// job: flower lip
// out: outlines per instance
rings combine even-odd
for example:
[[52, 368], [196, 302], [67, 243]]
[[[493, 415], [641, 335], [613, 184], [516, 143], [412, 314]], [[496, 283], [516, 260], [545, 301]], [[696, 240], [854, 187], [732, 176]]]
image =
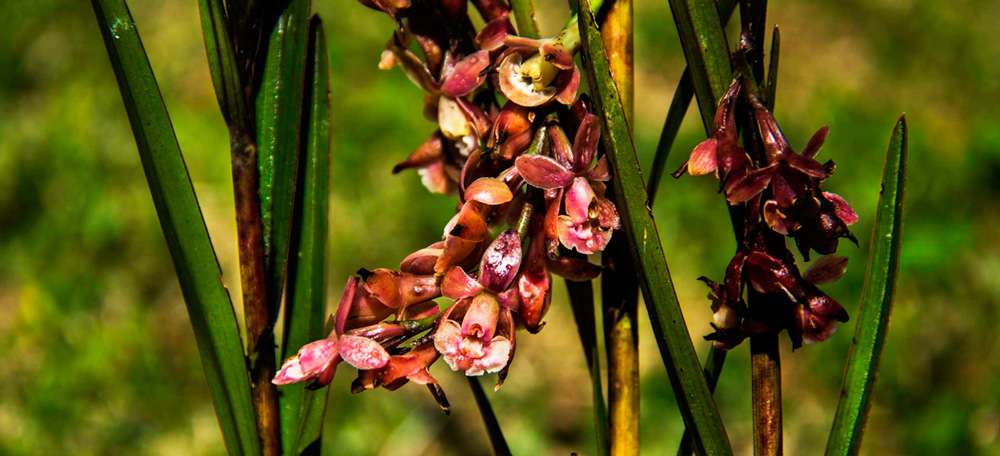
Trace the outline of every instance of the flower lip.
[[[531, 75], [525, 66], [526, 62], [521, 54], [517, 52], [509, 52], [501, 61], [498, 71], [500, 89], [509, 100], [521, 106], [530, 107], [539, 106], [547, 102], [557, 95], [557, 89], [551, 85], [545, 84], [539, 84], [546, 72], [540, 72], [536, 75]], [[533, 63], [543, 69], [545, 65], [553, 67], [542, 59], [543, 64]]]

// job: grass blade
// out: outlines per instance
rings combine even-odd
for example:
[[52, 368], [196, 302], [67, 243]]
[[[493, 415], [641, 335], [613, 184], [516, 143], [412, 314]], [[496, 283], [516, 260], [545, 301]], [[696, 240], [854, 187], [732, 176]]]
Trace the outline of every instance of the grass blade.
[[[310, 24], [310, 42], [308, 56], [304, 125], [304, 150], [299, 172], [302, 181], [297, 193], [296, 209], [290, 246], [292, 253], [288, 267], [289, 286], [286, 301], [282, 359], [292, 356], [305, 344], [323, 337], [326, 301], [326, 265], [328, 222], [329, 179], [331, 138], [330, 133], [330, 116], [329, 61], [324, 30], [320, 19], [315, 15]], [[283, 386], [279, 398], [281, 414], [282, 440], [285, 454], [298, 454], [319, 439], [325, 403], [329, 388], [308, 391], [302, 383]]]
[[866, 281], [862, 292], [854, 337], [847, 361], [840, 399], [826, 449], [826, 455], [853, 455], [858, 454], [878, 371], [880, 359], [885, 342], [894, 293], [900, 253], [905, 178], [908, 155], [908, 134], [905, 116], [901, 116], [897, 122], [892, 134], [883, 172], [882, 186], [875, 223], [871, 237], [871, 248], [866, 271]]
[[260, 89], [256, 99], [258, 160], [260, 175], [260, 195], [265, 247], [268, 261], [268, 295], [274, 310], [280, 302], [287, 268], [289, 239], [294, 205], [301, 137], [301, 126], [307, 45], [309, 37], [309, 14], [311, 2], [307, 0], [291, 0], [280, 13], [270, 34]]
[[228, 295], [220, 280], [221, 272], [168, 114], [133, 19], [123, 0], [93, 0], [93, 6], [128, 115], [153, 200], [186, 303], [218, 419], [227, 448], [231, 454], [260, 454], [260, 449], [243, 349], [233, 309]]
[[[674, 140], [675, 140], [694, 94], [694, 88], [690, 68], [686, 66], [680, 77], [668, 110], [656, 149], [647, 188], [651, 206], [655, 199], [659, 186]], [[737, 4], [737, 0], [722, 0], [718, 2], [719, 15], [724, 23], [728, 23]]]
[[540, 38], [540, 33], [535, 16], [535, 8], [532, 0], [511, 0], [511, 8], [516, 21], [517, 31], [519, 35], [530, 38]]
[[495, 456], [509, 456], [511, 453], [501, 429], [499, 423], [490, 403], [480, 383], [479, 377], [474, 377], [470, 376], [466, 377], [468, 381], [486, 428], [492, 447]]
[[579, 336], [590, 374], [592, 386], [592, 404], [593, 408], [596, 444], [596, 455], [605, 455], [609, 453], [609, 446], [607, 433], [609, 428], [601, 378], [600, 355], [596, 339], [597, 329], [594, 307], [593, 285], [591, 281], [577, 282], [566, 280], [566, 285]]
[[673, 385], [676, 398], [686, 425], [693, 430], [696, 445], [701, 452], [712, 454], [731, 454], [732, 451], [716, 406], [703, 375], [675, 293], [656, 226], [647, 202], [646, 191], [626, 117], [611, 75], [601, 38], [587, 0], [574, 0], [575, 9], [580, 12], [580, 34], [583, 46], [583, 60], [588, 83], [595, 100], [596, 110], [604, 126], [602, 141], [609, 156], [612, 167], [614, 189], [623, 203], [619, 208], [632, 251], [634, 264], [639, 273], [640, 284], [663, 361]]

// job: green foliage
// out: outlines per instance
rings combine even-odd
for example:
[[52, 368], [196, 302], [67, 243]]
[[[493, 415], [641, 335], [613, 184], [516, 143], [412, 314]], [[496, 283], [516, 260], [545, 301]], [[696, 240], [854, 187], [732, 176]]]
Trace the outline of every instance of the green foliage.
[[[326, 307], [328, 214], [330, 155], [330, 121], [329, 56], [326, 45], [326, 37], [319, 17], [313, 17], [310, 23], [309, 47], [304, 108], [308, 110], [304, 125], [303, 159], [300, 163], [301, 184], [298, 191], [291, 243], [291, 253], [288, 270], [289, 285], [284, 316], [284, 339], [282, 345], [282, 360], [292, 356], [305, 344], [323, 337]], [[308, 390], [301, 383], [281, 387], [280, 403], [282, 426], [282, 441], [286, 454], [297, 454], [320, 438], [328, 390]]]
[[841, 395], [826, 448], [826, 455], [856, 455], [860, 452], [861, 440], [868, 414], [888, 330], [889, 319], [895, 292], [895, 285], [899, 264], [902, 231], [904, 192], [907, 171], [908, 135], [905, 117], [900, 117], [893, 130], [885, 162], [877, 214], [871, 237], [871, 250], [869, 256], [853, 340], [845, 371]]
[[219, 281], [220, 270], [170, 119], [131, 14], [123, 0], [94, 0], [93, 6], [130, 120], [151, 193], [175, 267], [201, 354], [205, 373], [212, 393], [220, 426], [228, 447], [233, 454], [254, 454], [260, 451], [243, 352], [231, 303], [228, 294]]

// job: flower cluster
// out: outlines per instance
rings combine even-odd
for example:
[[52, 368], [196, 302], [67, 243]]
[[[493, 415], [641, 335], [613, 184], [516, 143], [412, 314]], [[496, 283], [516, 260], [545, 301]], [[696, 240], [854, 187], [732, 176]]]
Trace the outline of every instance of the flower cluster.
[[[816, 285], [836, 280], [846, 269], [846, 258], [833, 256], [841, 237], [856, 241], [847, 228], [859, 219], [845, 199], [833, 193], [822, 191], [821, 185], [834, 171], [834, 162], [821, 163], [814, 159], [828, 132], [825, 126], [814, 135], [800, 153], [793, 150], [782, 133], [775, 119], [758, 97], [745, 89], [743, 80], [739, 77], [729, 88], [720, 101], [715, 118], [715, 130], [711, 137], [696, 146], [688, 160], [674, 175], [678, 177], [683, 174], [700, 175], [714, 173], [729, 204], [742, 207], [743, 224], [739, 249], [727, 268], [722, 284], [703, 278], [711, 290], [714, 333], [705, 337], [721, 348], [731, 348], [750, 336], [770, 331], [788, 330], [794, 347], [800, 346], [803, 340], [810, 342], [826, 340], [835, 330], [837, 322], [845, 322], [849, 318], [843, 307], [819, 289]], [[737, 126], [738, 106], [742, 96], [755, 132], [747, 132], [743, 137], [758, 141], [759, 156], [753, 157], [740, 145]], [[801, 274], [784, 241], [785, 237], [793, 238], [803, 258], [808, 261], [812, 251], [826, 256], [816, 261], [807, 273]], [[755, 294], [754, 306], [748, 306], [744, 298], [745, 292]]]
[[[600, 267], [587, 261], [585, 255], [602, 252], [620, 223], [616, 207], [605, 195], [610, 175], [606, 158], [599, 154], [600, 127], [585, 98], [577, 96], [580, 74], [573, 61], [572, 33], [540, 41], [517, 36], [509, 19], [509, 7], [494, 0], [479, 0], [474, 3], [487, 22], [478, 33], [473, 30], [463, 1], [362, 0], [363, 4], [391, 15], [398, 25], [378, 65], [384, 69], [397, 66], [426, 93], [424, 111], [438, 126], [431, 136], [392, 172], [415, 168], [431, 192], [458, 194], [458, 211], [444, 227], [442, 239], [405, 257], [398, 269], [363, 270], [348, 280], [329, 337], [306, 345], [283, 365], [273, 383], [311, 382], [319, 387], [330, 382], [341, 360], [359, 370], [351, 390], [361, 391], [381, 386], [393, 390], [410, 381], [426, 385], [447, 412], [447, 399], [428, 369], [440, 356], [452, 370], [471, 376], [497, 373], [500, 387], [514, 358], [517, 328], [538, 333], [550, 303], [553, 272], [569, 280], [591, 280], [601, 272]], [[435, 300], [443, 297], [451, 301], [445, 308]], [[422, 52], [422, 58], [410, 49], [412, 43]]]

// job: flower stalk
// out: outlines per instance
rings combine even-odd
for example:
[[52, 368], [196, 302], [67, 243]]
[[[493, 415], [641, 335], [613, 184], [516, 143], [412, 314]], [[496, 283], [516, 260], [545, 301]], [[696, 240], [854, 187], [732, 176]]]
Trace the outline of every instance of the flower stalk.
[[[627, 242], [622, 236], [612, 240], [602, 258], [605, 273], [602, 277], [602, 305], [604, 314], [608, 369], [608, 398], [610, 454], [626, 456], [639, 454], [639, 421], [640, 391], [639, 384], [637, 312], [638, 308], [638, 285]], [[631, 0], [611, 0], [600, 29], [612, 76], [618, 91], [627, 119], [632, 119], [634, 94], [633, 41], [633, 5]]]

